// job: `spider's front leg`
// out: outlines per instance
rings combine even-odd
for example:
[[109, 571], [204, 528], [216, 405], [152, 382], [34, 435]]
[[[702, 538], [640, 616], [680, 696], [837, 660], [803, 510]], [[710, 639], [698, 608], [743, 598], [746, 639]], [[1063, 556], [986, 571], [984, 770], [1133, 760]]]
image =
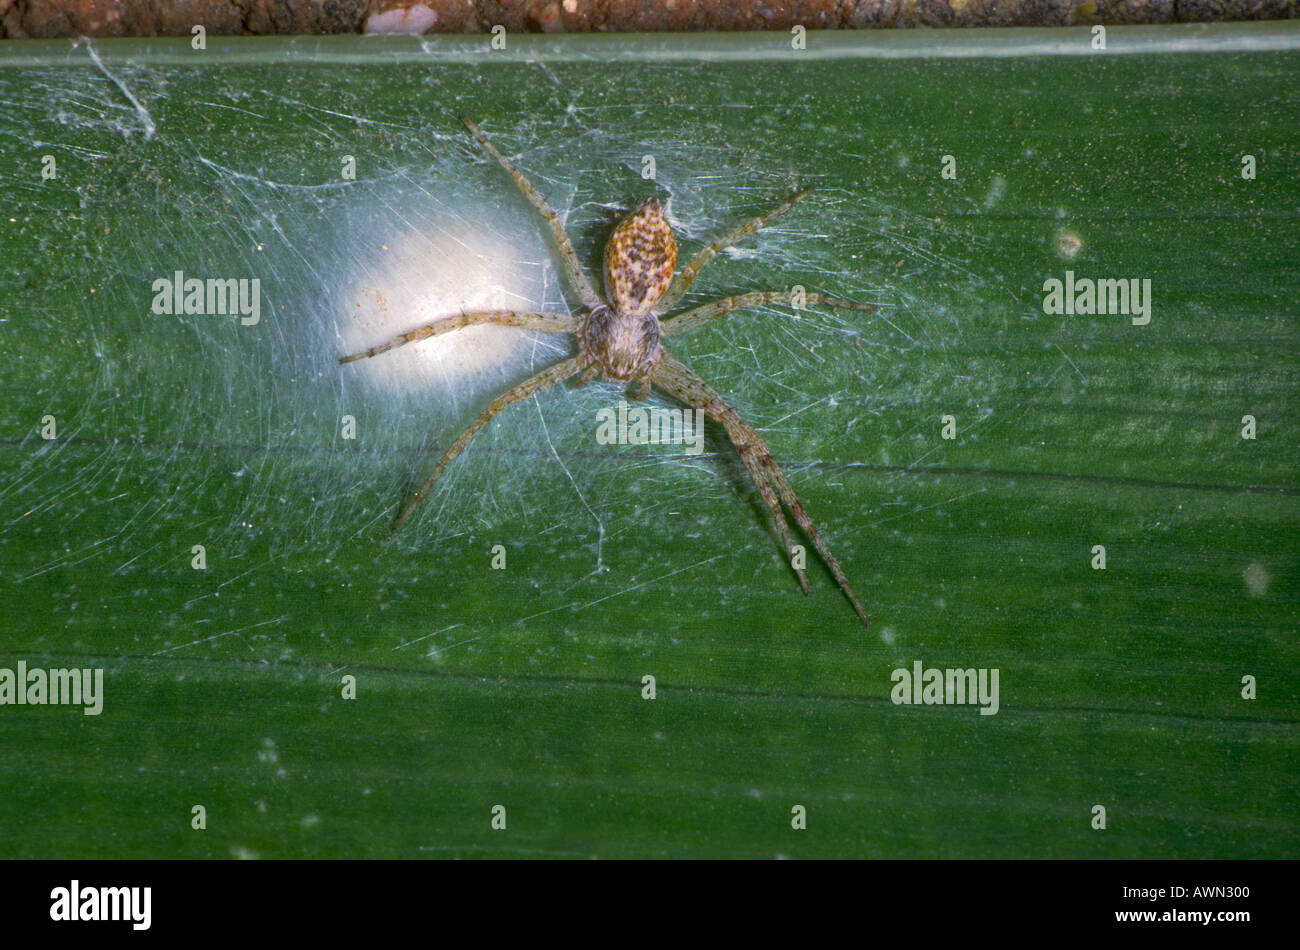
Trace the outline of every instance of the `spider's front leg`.
[[[864, 625], [869, 625], [869, 617], [849, 584], [843, 571], [795, 494], [792, 486], [773, 458], [764, 440], [702, 379], [683, 364], [666, 353], [654, 376], [654, 383], [676, 398], [699, 409], [723, 425], [773, 515], [788, 552], [793, 556], [793, 544], [776, 493], [790, 510], [799, 526], [811, 541], [829, 568]], [[804, 573], [795, 567], [805, 594], [808, 590]]]
[[563, 361], [536, 374], [493, 401], [456, 440], [444, 455], [418, 492], [400, 513], [393, 526], [394, 534], [401, 529], [448, 466], [469, 444], [478, 433], [497, 415], [514, 403], [537, 394], [567, 379], [577, 373], [581, 367], [580, 358], [575, 357]]

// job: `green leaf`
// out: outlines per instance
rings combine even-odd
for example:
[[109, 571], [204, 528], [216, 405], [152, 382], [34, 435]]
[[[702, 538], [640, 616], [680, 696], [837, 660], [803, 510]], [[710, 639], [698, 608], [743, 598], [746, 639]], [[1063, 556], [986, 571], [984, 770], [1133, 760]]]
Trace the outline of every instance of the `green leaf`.
[[[0, 668], [104, 668], [102, 714], [61, 706], [0, 705], [0, 855], [11, 857], [443, 856], [1296, 857], [1298, 582], [1296, 452], [1297, 67], [1300, 30], [1278, 24], [1110, 30], [1105, 52], [1083, 30], [817, 35], [795, 52], [786, 36], [512, 38], [496, 53], [480, 38], [239, 40], [0, 44], [1, 223]], [[816, 195], [708, 265], [684, 304], [792, 285], [879, 304], [879, 313], [759, 307], [668, 343], [761, 432], [874, 618], [865, 629], [809, 545], [810, 596], [802, 596], [765, 509], [721, 429], [710, 428], [701, 455], [682, 445], [599, 445], [596, 413], [624, 398], [617, 386], [562, 387], [510, 408], [454, 463], [401, 535], [389, 537], [391, 518], [458, 433], [492, 397], [569, 352], [557, 339], [463, 331], [343, 367], [336, 358], [496, 294], [518, 308], [567, 306], [547, 231], [500, 168], [484, 159], [455, 118], [467, 111], [556, 207], [592, 274], [617, 216], [650, 194], [667, 201], [684, 257], [803, 185]], [[999, 708], [893, 703], [895, 671], [923, 667], [998, 670]], [[153, 313], [158, 279], [259, 279], [259, 317]], [[1045, 312], [1045, 281], [1150, 279], [1151, 316]]]

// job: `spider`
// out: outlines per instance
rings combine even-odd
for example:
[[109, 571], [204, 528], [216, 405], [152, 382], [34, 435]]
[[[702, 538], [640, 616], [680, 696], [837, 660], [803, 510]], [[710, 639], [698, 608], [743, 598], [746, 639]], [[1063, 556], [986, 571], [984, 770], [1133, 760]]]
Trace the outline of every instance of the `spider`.
[[[581, 268], [572, 243], [557, 214], [524, 175], [517, 170], [467, 116], [459, 116], [481, 148], [508, 172], [524, 195], [550, 226], [569, 288], [578, 295], [585, 311], [576, 314], [524, 312], [502, 310], [470, 312], [437, 320], [358, 353], [339, 358], [341, 364], [376, 356], [397, 347], [475, 324], [496, 324], [558, 334], [567, 333], [576, 337], [577, 354], [538, 373], [492, 401], [448, 449], [422, 487], [402, 509], [392, 528], [398, 532], [446, 469], [492, 419], [508, 407], [578, 375], [582, 386], [601, 375], [608, 380], [638, 385], [637, 398], [648, 398], [652, 385], [722, 424], [770, 511], [804, 594], [809, 594], [808, 580], [797, 560], [782, 501], [822, 557], [864, 625], [870, 620], [843, 572], [758, 432], [744, 421], [712, 387], [663, 348], [662, 338], [683, 334], [738, 309], [764, 304], [792, 306], [789, 292], [749, 292], [723, 298], [661, 319], [683, 296], [701, 271], [719, 252], [755, 232], [811, 194], [811, 189], [799, 190], [766, 213], [752, 219], [700, 250], [680, 271], [676, 271], [677, 245], [667, 218], [656, 198], [646, 199], [617, 225], [606, 244], [604, 255], [605, 296], [598, 293]], [[818, 293], [806, 293], [806, 302], [873, 313], [877, 307]]]

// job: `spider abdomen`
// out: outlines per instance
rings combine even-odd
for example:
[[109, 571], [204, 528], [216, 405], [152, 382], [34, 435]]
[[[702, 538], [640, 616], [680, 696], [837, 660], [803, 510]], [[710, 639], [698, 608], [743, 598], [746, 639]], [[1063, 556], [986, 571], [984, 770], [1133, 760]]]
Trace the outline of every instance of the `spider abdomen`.
[[652, 314], [619, 313], [608, 307], [598, 307], [583, 320], [578, 332], [582, 354], [588, 365], [598, 367], [606, 378], [615, 380], [648, 379], [661, 359], [663, 352], [660, 343], [661, 330], [658, 318]]
[[651, 311], [672, 282], [677, 260], [677, 246], [668, 220], [657, 200], [652, 198], [643, 202], [619, 224], [610, 237], [605, 247], [605, 276], [608, 301], [617, 312], [630, 314], [645, 314]]

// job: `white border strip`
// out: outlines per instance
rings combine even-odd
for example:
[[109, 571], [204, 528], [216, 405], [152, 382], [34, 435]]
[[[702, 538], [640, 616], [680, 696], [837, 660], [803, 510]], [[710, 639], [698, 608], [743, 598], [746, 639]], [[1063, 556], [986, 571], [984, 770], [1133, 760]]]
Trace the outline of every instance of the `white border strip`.
[[1300, 20], [1276, 20], [1226, 23], [1107, 27], [1105, 51], [1092, 49], [1092, 26], [1052, 28], [854, 30], [809, 31], [806, 50], [792, 50], [788, 33], [778, 31], [725, 33], [508, 35], [506, 50], [491, 50], [489, 34], [408, 36], [343, 35], [300, 37], [207, 37], [207, 50], [191, 50], [189, 38], [18, 40], [0, 41], [0, 69], [92, 65], [88, 50], [93, 46], [103, 64], [161, 66], [256, 65], [267, 68], [286, 65], [427, 65], [431, 63], [541, 62], [664, 63], [765, 61], [798, 64], [836, 60], [1031, 58], [1089, 56], [1286, 52], [1300, 51]]

